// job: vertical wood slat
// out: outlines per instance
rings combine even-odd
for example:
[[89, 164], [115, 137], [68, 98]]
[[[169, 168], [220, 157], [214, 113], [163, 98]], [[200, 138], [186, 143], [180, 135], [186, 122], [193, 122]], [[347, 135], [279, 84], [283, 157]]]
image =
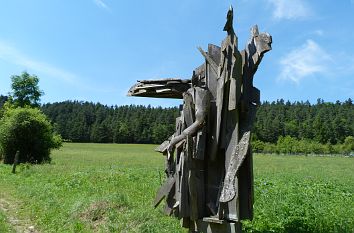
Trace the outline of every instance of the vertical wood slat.
[[16, 172], [16, 166], [18, 165], [19, 161], [19, 156], [20, 152], [18, 150], [15, 155], [14, 160], [12, 171], [13, 174], [17, 173]]

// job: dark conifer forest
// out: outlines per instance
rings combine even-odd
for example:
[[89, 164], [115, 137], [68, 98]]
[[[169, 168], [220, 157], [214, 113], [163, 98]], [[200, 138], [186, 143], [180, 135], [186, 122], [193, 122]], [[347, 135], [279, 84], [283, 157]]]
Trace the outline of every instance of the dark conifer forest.
[[62, 135], [63, 139], [75, 142], [117, 143], [160, 143], [166, 139], [174, 132], [175, 126], [175, 119], [178, 115], [178, 108], [163, 108], [159, 107], [155, 108], [148, 106], [137, 106], [133, 105], [127, 106], [108, 106], [97, 103], [97, 104], [87, 102], [69, 101], [58, 103], [48, 104], [42, 105], [42, 110], [54, 124], [57, 131]]
[[[64, 140], [75, 142], [118, 143], [150, 143], [159, 144], [173, 134], [175, 126], [175, 119], [179, 114], [178, 107], [167, 108], [131, 105], [121, 106], [109, 106], [98, 103], [73, 101], [66, 101], [57, 103], [49, 103], [41, 106], [42, 111], [47, 115], [54, 125], [57, 132], [62, 135]], [[319, 98], [315, 105], [308, 102], [286, 102], [282, 99], [274, 102], [264, 101], [258, 109], [253, 133], [254, 149], [261, 152], [273, 152], [278, 149], [268, 145], [274, 145], [291, 141], [302, 141], [306, 144], [315, 143], [329, 147], [345, 143], [352, 143], [354, 132], [354, 107], [351, 98], [343, 102], [338, 101], [334, 103], [326, 102]], [[0, 96], [0, 108], [6, 100], [6, 96]]]
[[290, 136], [297, 139], [306, 139], [313, 140], [320, 143], [330, 143], [332, 144], [343, 143], [346, 137], [354, 135], [354, 107], [351, 98], [343, 102], [328, 103], [323, 101], [322, 99], [318, 99], [316, 104], [312, 105], [308, 102], [296, 102], [292, 103], [281, 100], [274, 102], [263, 102], [257, 112], [257, 117], [254, 131], [255, 137], [261, 141], [275, 143], [280, 136]]
[[[124, 143], [160, 143], [174, 133], [175, 123], [175, 118], [179, 115], [177, 107], [169, 108], [138, 106], [133, 105], [127, 106], [108, 106], [97, 103], [82, 102], [74, 101], [66, 101], [66, 102], [46, 104], [41, 107], [43, 111], [55, 125], [57, 131], [61, 134], [63, 138], [75, 142]], [[320, 99], [313, 106], [308, 102], [296, 102], [292, 103], [281, 100], [274, 102], [263, 102], [259, 108], [257, 114], [257, 118], [254, 127], [254, 138], [264, 142], [276, 143], [280, 136], [290, 136], [297, 139], [309, 139], [317, 142], [334, 144], [343, 143], [346, 137], [354, 135], [354, 108], [351, 98], [344, 102], [328, 103]]]

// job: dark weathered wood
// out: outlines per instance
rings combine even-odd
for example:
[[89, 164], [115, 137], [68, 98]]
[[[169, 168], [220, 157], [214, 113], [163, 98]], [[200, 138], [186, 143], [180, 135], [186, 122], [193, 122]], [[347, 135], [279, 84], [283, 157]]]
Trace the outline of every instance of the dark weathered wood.
[[[196, 136], [197, 132], [203, 128], [206, 124], [205, 124], [209, 109], [210, 103], [210, 96], [208, 91], [202, 88], [197, 87], [193, 87], [188, 90], [189, 93], [192, 93], [191, 95], [193, 99], [193, 102], [195, 102], [194, 107], [191, 107], [192, 110], [195, 109], [195, 114], [190, 114], [195, 115], [195, 119], [193, 123], [192, 124], [188, 126], [187, 120], [187, 116], [184, 116], [184, 119], [187, 126], [181, 133], [181, 134], [171, 139], [169, 150], [171, 150], [172, 151], [176, 144], [185, 139], [187, 135]], [[183, 114], [185, 114], [189, 111], [183, 111]], [[187, 105], [190, 103], [188, 102], [185, 104]], [[196, 92], [198, 94], [192, 94]], [[195, 98], [196, 95], [199, 97]]]
[[154, 201], [154, 207], [156, 208], [163, 199], [171, 192], [172, 188], [175, 184], [175, 178], [173, 177], [168, 177], [164, 184], [162, 185], [158, 191]]
[[242, 57], [240, 53], [237, 49], [234, 49], [233, 52], [232, 62], [233, 61], [232, 71], [230, 79], [230, 86], [229, 101], [228, 110], [231, 111], [236, 109], [239, 105], [241, 94], [241, 86], [243, 85], [242, 78]]
[[180, 180], [180, 192], [179, 215], [180, 218], [188, 217], [189, 219], [190, 215], [190, 208], [189, 189], [188, 181], [189, 173], [189, 167], [187, 155], [185, 155], [182, 151], [182, 168]]
[[193, 158], [200, 160], [204, 160], [205, 159], [206, 141], [207, 132], [206, 131], [206, 127], [203, 127], [203, 129], [197, 133], [196, 140], [196, 147], [195, 152]]
[[193, 155], [194, 145], [192, 137], [189, 135], [187, 135], [187, 154], [189, 167], [188, 180], [189, 190], [190, 210], [190, 219], [193, 220], [197, 220], [198, 218], [198, 192], [197, 188], [196, 171], [196, 165], [194, 160], [193, 162]]
[[173, 79], [162, 79], [160, 80], [146, 80], [138, 81], [138, 83], [131, 87], [127, 95], [129, 96], [144, 97], [167, 98], [174, 98], [181, 99], [183, 98], [182, 94], [189, 88], [191, 84], [191, 80]]
[[195, 117], [193, 113], [194, 107], [193, 100], [191, 94], [192, 93], [186, 92], [183, 96], [184, 101], [184, 105], [183, 109], [184, 117], [186, 124], [187, 127], [191, 126], [193, 124], [194, 120]]
[[167, 149], [169, 145], [170, 141], [167, 140], [165, 141], [157, 147], [156, 146], [155, 151], [162, 153], [166, 153], [167, 151]]
[[207, 54], [201, 47], [197, 47], [200, 52], [208, 62], [213, 70], [214, 70], [214, 72], [218, 73], [218, 66], [216, 62], [212, 59], [212, 57]]
[[19, 158], [20, 152], [18, 151], [17, 150], [14, 158], [14, 163], [13, 164], [12, 173], [15, 174], [16, 172], [16, 166], [17, 166], [19, 162]]

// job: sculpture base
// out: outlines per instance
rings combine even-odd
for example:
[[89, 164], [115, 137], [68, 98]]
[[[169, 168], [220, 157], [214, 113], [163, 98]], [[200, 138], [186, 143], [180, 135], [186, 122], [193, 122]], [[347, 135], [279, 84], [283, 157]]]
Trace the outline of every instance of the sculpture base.
[[[196, 223], [198, 231], [196, 232], [201, 233], [241, 233], [242, 231], [242, 226], [240, 222], [229, 222], [224, 220], [220, 220], [217, 218], [213, 218], [209, 217], [207, 218], [203, 218], [203, 220], [198, 220]], [[189, 231], [192, 232], [194, 231]]]

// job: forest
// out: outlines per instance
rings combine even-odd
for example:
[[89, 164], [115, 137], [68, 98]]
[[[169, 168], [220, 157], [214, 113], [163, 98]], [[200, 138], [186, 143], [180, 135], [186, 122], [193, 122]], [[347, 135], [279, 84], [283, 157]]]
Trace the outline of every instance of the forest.
[[[65, 141], [80, 142], [111, 143], [150, 143], [159, 144], [173, 134], [175, 126], [175, 119], [179, 114], [179, 107], [166, 108], [137, 105], [109, 106], [98, 103], [75, 101], [41, 104], [41, 109], [53, 123], [56, 130]], [[316, 104], [312, 104], [308, 101], [294, 102], [281, 100], [270, 102], [265, 100], [258, 109], [256, 120], [254, 125], [253, 138], [255, 150], [261, 152], [273, 152], [278, 150], [271, 146], [281, 143], [297, 143], [302, 142], [306, 144], [315, 143], [329, 147], [345, 143], [346, 138], [351, 144], [354, 133], [354, 107], [351, 99], [342, 102], [338, 101], [333, 103], [318, 99]], [[0, 96], [0, 107], [6, 100], [6, 96]], [[325, 152], [323, 148], [319, 152]]]

